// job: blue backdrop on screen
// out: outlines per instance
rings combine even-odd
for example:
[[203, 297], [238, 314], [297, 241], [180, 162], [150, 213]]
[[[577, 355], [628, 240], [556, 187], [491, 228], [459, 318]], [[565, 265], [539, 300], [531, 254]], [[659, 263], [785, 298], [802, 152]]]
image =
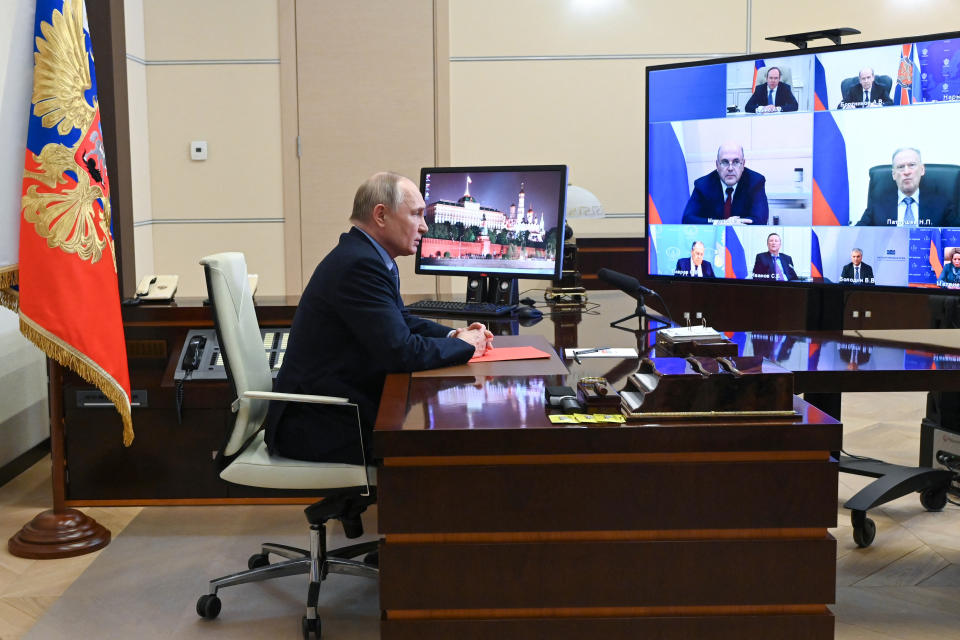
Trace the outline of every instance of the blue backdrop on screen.
[[950, 39], [946, 40], [923, 42], [918, 43], [918, 50], [922, 84], [922, 93], [924, 101], [955, 99], [960, 95], [960, 39]]
[[648, 94], [667, 97], [650, 103], [649, 122], [655, 122], [718, 118], [723, 118], [726, 114], [726, 65], [709, 65], [711, 66], [671, 69], [649, 74]]
[[914, 228], [910, 230], [909, 251], [909, 266], [908, 283], [913, 284], [923, 284], [936, 283], [937, 275], [931, 263], [931, 247], [936, 252], [940, 252], [940, 228]]

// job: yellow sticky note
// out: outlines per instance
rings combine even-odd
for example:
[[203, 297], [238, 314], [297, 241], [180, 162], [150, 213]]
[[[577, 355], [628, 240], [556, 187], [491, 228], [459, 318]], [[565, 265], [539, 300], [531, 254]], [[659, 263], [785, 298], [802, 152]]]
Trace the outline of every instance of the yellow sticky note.
[[557, 424], [575, 424], [578, 422], [573, 416], [565, 414], [551, 414], [547, 416], [552, 423]]
[[595, 414], [594, 416], [599, 422], [616, 423], [625, 423], [625, 417], [621, 414]]
[[597, 422], [596, 418], [592, 415], [588, 414], [582, 414], [576, 413], [572, 415], [578, 423], [595, 423]]

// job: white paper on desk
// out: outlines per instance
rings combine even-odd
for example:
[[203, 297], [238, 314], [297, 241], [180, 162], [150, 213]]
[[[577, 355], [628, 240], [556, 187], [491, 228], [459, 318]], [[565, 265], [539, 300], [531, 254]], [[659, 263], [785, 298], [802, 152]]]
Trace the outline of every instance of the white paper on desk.
[[589, 349], [588, 347], [583, 347], [579, 348], [565, 348], [565, 357], [569, 359], [573, 359], [576, 353], [580, 359], [589, 358], [637, 358], [638, 354], [636, 348], [608, 348], [586, 353], [582, 352]]

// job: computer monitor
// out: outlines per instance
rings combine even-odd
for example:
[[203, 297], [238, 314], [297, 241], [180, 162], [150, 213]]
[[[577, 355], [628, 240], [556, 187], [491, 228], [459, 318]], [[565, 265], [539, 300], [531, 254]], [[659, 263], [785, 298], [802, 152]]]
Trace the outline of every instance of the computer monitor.
[[[960, 291], [960, 267], [953, 267], [953, 256], [960, 254], [960, 151], [951, 133], [960, 117], [960, 32], [753, 55], [647, 67], [647, 154], [646, 165], [648, 274], [652, 278], [696, 278], [703, 283], [733, 282], [762, 285], [906, 291]], [[919, 181], [919, 195], [907, 200]]]
[[518, 278], [557, 280], [561, 275], [565, 218], [565, 200], [568, 168], [564, 165], [543, 165], [539, 166], [502, 166], [422, 168], [419, 185], [426, 204], [425, 218], [429, 229], [422, 239], [416, 258], [416, 272], [422, 274], [475, 276], [513, 282]]

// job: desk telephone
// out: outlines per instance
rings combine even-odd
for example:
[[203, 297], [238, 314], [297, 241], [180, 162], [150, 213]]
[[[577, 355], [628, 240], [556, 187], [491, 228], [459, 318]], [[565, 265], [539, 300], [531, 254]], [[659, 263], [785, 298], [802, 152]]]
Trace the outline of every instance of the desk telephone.
[[200, 366], [204, 350], [207, 340], [205, 336], [201, 335], [194, 335], [188, 342], [181, 362], [180, 369], [185, 372], [189, 372], [197, 370]]
[[136, 299], [143, 301], [155, 301], [159, 302], [172, 300], [176, 292], [179, 279], [178, 275], [164, 275], [152, 274], [144, 277], [140, 281], [136, 291]]

